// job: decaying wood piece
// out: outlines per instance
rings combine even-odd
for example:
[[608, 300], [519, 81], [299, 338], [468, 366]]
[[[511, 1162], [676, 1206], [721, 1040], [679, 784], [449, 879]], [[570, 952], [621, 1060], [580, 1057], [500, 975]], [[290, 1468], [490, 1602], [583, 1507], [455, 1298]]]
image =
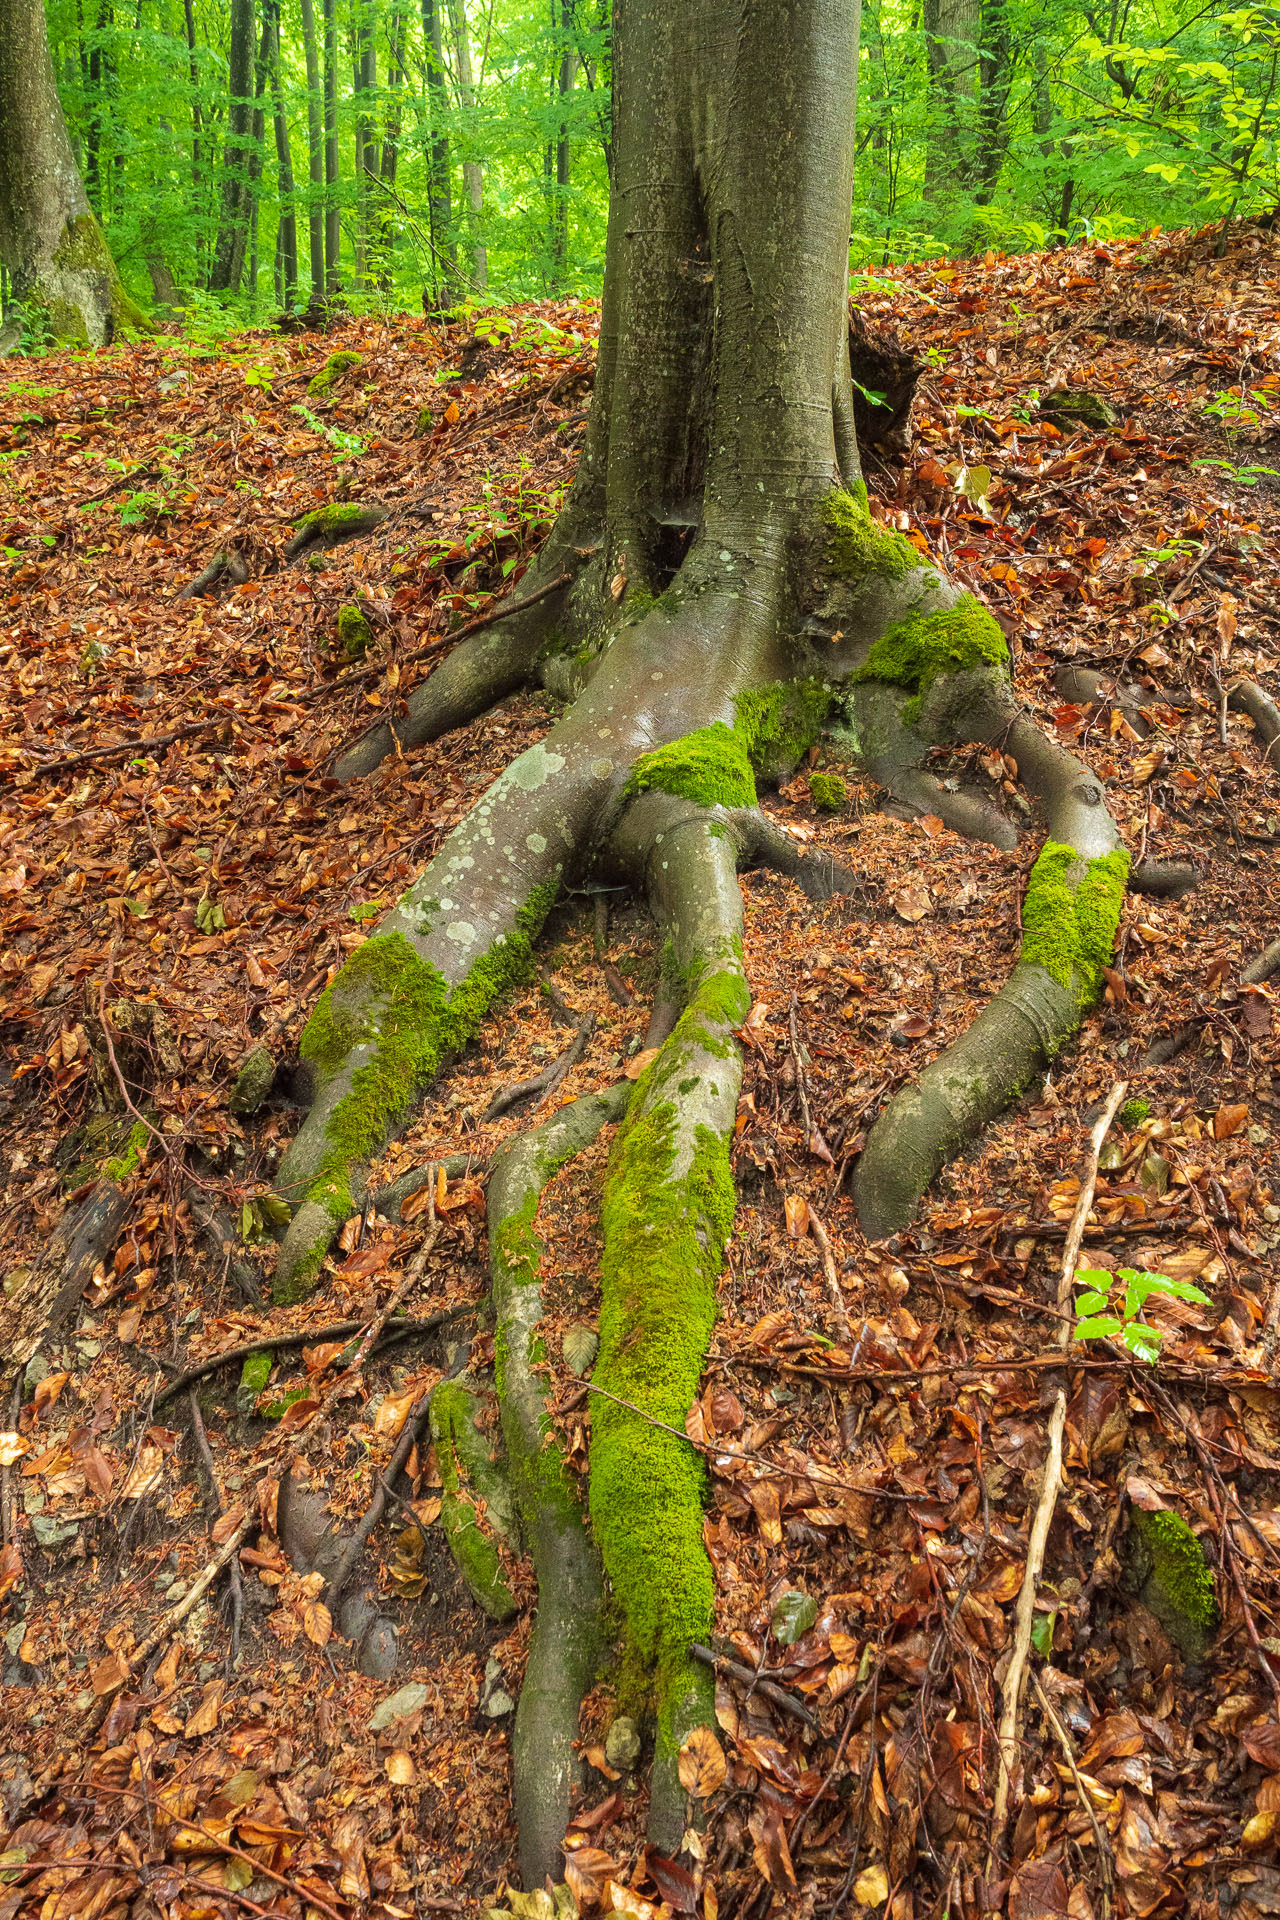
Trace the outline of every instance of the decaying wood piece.
[[25, 1366], [48, 1336], [58, 1328], [75, 1307], [98, 1264], [108, 1256], [127, 1213], [130, 1199], [118, 1183], [101, 1178], [78, 1206], [68, 1205], [40, 1258], [27, 1277], [0, 1304], [0, 1351], [9, 1363]]

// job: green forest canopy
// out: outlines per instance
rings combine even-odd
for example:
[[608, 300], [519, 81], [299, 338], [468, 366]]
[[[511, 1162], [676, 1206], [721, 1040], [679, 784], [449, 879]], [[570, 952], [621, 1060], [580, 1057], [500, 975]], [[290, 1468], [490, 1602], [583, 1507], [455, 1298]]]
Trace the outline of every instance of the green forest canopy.
[[[211, 300], [237, 324], [307, 302], [312, 291], [311, 216], [323, 248], [323, 214], [337, 212], [330, 280], [348, 305], [486, 304], [597, 290], [602, 268], [610, 160], [610, 0], [234, 0], [47, 0], [50, 41], [65, 113], [87, 190], [130, 290], [150, 305], [199, 314]], [[863, 12], [853, 266], [995, 246], [1008, 251], [1270, 211], [1280, 198], [1277, 152], [1280, 11], [1259, 5], [1221, 12], [1196, 0], [1034, 0], [868, 0]], [[250, 50], [251, 94], [233, 114], [234, 32]], [[226, 249], [228, 218], [245, 228], [233, 259]], [[240, 211], [228, 206], [227, 181], [240, 181]], [[332, 144], [326, 169], [326, 82]]]

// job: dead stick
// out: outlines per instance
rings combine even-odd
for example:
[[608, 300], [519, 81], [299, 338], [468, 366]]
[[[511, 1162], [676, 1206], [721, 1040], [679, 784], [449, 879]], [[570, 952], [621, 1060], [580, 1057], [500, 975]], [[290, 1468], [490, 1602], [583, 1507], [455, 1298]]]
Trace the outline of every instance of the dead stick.
[[834, 1329], [838, 1343], [847, 1343], [851, 1338], [851, 1328], [839, 1279], [830, 1238], [824, 1224], [810, 1203], [808, 1209], [808, 1225], [820, 1251], [826, 1284], [834, 1309]]
[[1080, 1775], [1069, 1734], [1049, 1699], [1037, 1673], [1032, 1670], [1031, 1681], [1042, 1709], [1061, 1748], [1069, 1770], [1078, 1799], [1090, 1822], [1097, 1851], [1102, 1885], [1102, 1920], [1110, 1920], [1114, 1882], [1110, 1844], [1099, 1822], [1091, 1799]]
[[[209, 1484], [215, 1508], [220, 1519], [223, 1508], [214, 1462], [198, 1401], [197, 1389], [193, 1383], [188, 1390], [188, 1401], [197, 1452]], [[229, 1587], [231, 1598], [231, 1626], [227, 1668], [229, 1675], [238, 1655], [243, 1611], [243, 1583], [239, 1560], [234, 1555], [228, 1564]]]
[[[1063, 1434], [1067, 1402], [1065, 1386], [1058, 1391], [1050, 1417], [1048, 1433], [1049, 1450], [1029, 1534], [1026, 1567], [1017, 1606], [1014, 1650], [1004, 1681], [998, 1752], [998, 1772], [990, 1833], [991, 1861], [988, 1872], [994, 1871], [994, 1856], [1001, 1850], [1008, 1821], [1012, 1776], [1018, 1748], [1021, 1699], [1029, 1656], [1037, 1590], [1061, 1478]], [[1116, 1082], [1092, 1131], [1089, 1143], [1089, 1157], [1064, 1250], [1056, 1305], [1065, 1314], [1097, 1181], [1099, 1157], [1106, 1135], [1127, 1091], [1127, 1082]], [[1070, 1338], [1070, 1323], [1065, 1318], [1058, 1329], [1058, 1342], [1064, 1352]]]
[[782, 1687], [758, 1674], [750, 1667], [721, 1655], [697, 1643], [692, 1643], [689, 1650], [693, 1659], [717, 1672], [723, 1672], [762, 1695], [812, 1729], [817, 1724], [812, 1714]]
[[222, 724], [225, 716], [219, 715], [160, 735], [133, 739], [93, 748], [56, 760], [40, 763], [27, 771], [40, 776], [66, 771], [87, 762], [123, 754], [136, 755], [212, 729]]
[[[501, 619], [513, 616], [536, 604], [570, 582], [574, 576], [566, 571], [522, 598], [512, 602], [502, 601], [498, 606], [468, 622], [458, 629], [435, 636], [396, 663], [401, 668], [414, 664], [443, 646], [461, 641]], [[359, 685], [384, 673], [388, 664], [384, 661], [372, 667], [343, 676], [294, 697], [309, 698], [324, 692], [340, 692], [348, 687]]]
[[[193, 1365], [180, 1374], [157, 1395], [153, 1405], [153, 1412], [191, 1384], [226, 1366], [260, 1352], [276, 1351], [316, 1344], [342, 1336], [361, 1333], [367, 1324], [364, 1319], [350, 1319], [326, 1326], [263, 1336], [234, 1346]], [[470, 1306], [461, 1306], [418, 1319], [407, 1318], [390, 1323], [390, 1336], [397, 1336], [411, 1332], [432, 1332], [452, 1319], [473, 1310]]]

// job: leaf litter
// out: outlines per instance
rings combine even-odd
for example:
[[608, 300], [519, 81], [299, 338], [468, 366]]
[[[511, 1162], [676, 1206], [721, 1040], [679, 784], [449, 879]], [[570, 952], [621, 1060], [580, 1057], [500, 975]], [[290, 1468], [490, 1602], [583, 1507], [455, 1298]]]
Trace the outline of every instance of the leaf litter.
[[[1280, 1657], [1276, 1246], [1280, 1245], [1273, 987], [1239, 977], [1276, 936], [1280, 790], [1246, 716], [1222, 709], [1228, 674], [1276, 685], [1277, 515], [1270, 465], [1280, 393], [1280, 281], [1270, 238], [1242, 228], [1220, 262], [1188, 236], [900, 270], [868, 315], [929, 359], [903, 464], [868, 467], [876, 513], [943, 557], [1006, 626], [1022, 695], [1099, 776], [1134, 852], [1194, 860], [1204, 878], [1184, 900], [1130, 898], [1104, 1000], [1070, 1054], [937, 1183], [912, 1230], [877, 1248], [858, 1235], [843, 1182], [882, 1103], [954, 1038], [1011, 965], [1034, 836], [1013, 861], [882, 808], [882, 794], [855, 779], [839, 814], [819, 812], [802, 777], [767, 803], [780, 823], [859, 874], [859, 892], [816, 909], [775, 877], [746, 875], [746, 959], [753, 992], [735, 1156], [741, 1198], [712, 1356], [687, 1428], [709, 1469], [705, 1542], [716, 1574], [716, 1727], [680, 1757], [697, 1822], [678, 1861], [644, 1846], [644, 1776], [608, 1759], [621, 1708], [606, 1674], [583, 1710], [587, 1782], [550, 1912], [753, 1915], [846, 1906], [903, 1920], [935, 1915], [1280, 1912], [1280, 1733], [1267, 1656]], [[491, 1099], [564, 1051], [563, 1015], [596, 1023], [557, 1100], [635, 1070], [658, 956], [642, 915], [612, 903], [604, 958], [635, 1004], [621, 1006], [598, 955], [591, 899], [562, 902], [531, 980], [387, 1156], [373, 1184], [454, 1154], [473, 1166], [350, 1228], [316, 1297], [286, 1312], [263, 1305], [269, 1172], [294, 1125], [287, 1070], [315, 995], [492, 777], [551, 721], [546, 699], [524, 696], [344, 792], [325, 773], [335, 749], [399, 701], [433, 661], [406, 657], [514, 588], [568, 481], [592, 372], [594, 310], [538, 306], [501, 347], [409, 322], [360, 321], [327, 338], [244, 335], [229, 361], [202, 361], [171, 339], [40, 367], [47, 398], [10, 397], [2, 491], [0, 991], [5, 1019], [3, 1273], [22, 1276], [93, 1169], [99, 1111], [125, 1124], [102, 1018], [147, 1124], [126, 1168], [126, 1224], [69, 1322], [41, 1345], [4, 1427], [0, 1917], [517, 1911], [509, 1722], [536, 1596], [527, 1566], [503, 1562], [520, 1612], [496, 1626], [473, 1607], [442, 1548], [435, 1457], [414, 1446], [402, 1500], [372, 1537], [362, 1579], [399, 1637], [394, 1673], [366, 1677], [267, 1501], [237, 1558], [242, 1601], [236, 1657], [229, 1589], [215, 1585], [139, 1669], [129, 1659], [245, 1517], [264, 1474], [298, 1451], [338, 1527], [365, 1512], [412, 1410], [462, 1347], [487, 1364], [482, 1166], [521, 1112], [485, 1119]], [[1209, 1297], [1150, 1296], [1158, 1364], [1094, 1343], [1059, 1357], [1055, 1278], [1091, 1120], [1117, 1077], [1148, 1107], [1113, 1127], [1085, 1236], [1089, 1270], [1162, 1272]], [[586, 1470], [604, 1141], [557, 1177], [542, 1201], [554, 1415], [572, 1464]], [[1065, 1480], [1039, 1591], [1014, 1819], [1001, 1851], [989, 1846], [996, 1728], [1049, 1405], [1066, 1377]], [[1224, 1622], [1200, 1664], [1188, 1663], [1133, 1588], [1132, 1509], [1175, 1511], [1204, 1545]], [[375, 1353], [337, 1418], [318, 1410], [350, 1337], [402, 1283], [431, 1212], [443, 1227], [408, 1311], [464, 1310], [448, 1330]], [[390, 508], [373, 532], [294, 568], [279, 563], [294, 522], [335, 496]], [[308, 1338], [278, 1350], [256, 1386], [228, 1367], [199, 1383], [210, 1483], [183, 1394], [155, 1405], [181, 1369], [284, 1329]], [[304, 388], [335, 346], [363, 354], [359, 376], [304, 413]], [[235, 1074], [258, 1047], [276, 1069], [263, 1105], [232, 1113]], [[339, 608], [355, 604], [372, 624], [374, 652], [354, 667], [335, 649]], [[248, 578], [189, 601], [178, 590], [229, 547]], [[1106, 400], [1117, 424], [1090, 429], [1053, 402], [1078, 387]], [[964, 766], [1017, 809], [1017, 767], [990, 753]], [[1059, 675], [1082, 664], [1104, 675], [1099, 698], [1062, 694]], [[1147, 1048], [1184, 1031], [1189, 1043], [1151, 1068]]]

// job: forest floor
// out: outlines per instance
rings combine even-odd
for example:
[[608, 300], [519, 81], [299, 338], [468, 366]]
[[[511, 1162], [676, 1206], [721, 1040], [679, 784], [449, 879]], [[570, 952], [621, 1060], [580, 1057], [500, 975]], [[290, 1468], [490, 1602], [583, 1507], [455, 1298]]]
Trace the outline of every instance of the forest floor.
[[[1271, 239], [1245, 231], [1222, 258], [1185, 235], [1066, 253], [884, 270], [866, 310], [928, 362], [906, 459], [867, 465], [876, 507], [984, 596], [1010, 635], [1021, 696], [1100, 776], [1130, 847], [1198, 864], [1203, 884], [1181, 901], [1130, 900], [1106, 996], [1068, 1055], [935, 1186], [910, 1232], [868, 1248], [843, 1183], [879, 1105], [964, 1027], [1012, 965], [1035, 831], [1012, 859], [888, 812], [868, 782], [833, 816], [814, 811], [806, 771], [764, 804], [859, 875], [859, 891], [816, 908], [775, 876], [743, 876], [751, 1011], [736, 1158], [741, 1198], [694, 1437], [706, 1443], [718, 1645], [774, 1691], [719, 1679], [721, 1740], [694, 1877], [643, 1849], [644, 1784], [608, 1766], [609, 1680], [587, 1702], [588, 1790], [575, 1825], [572, 1881], [584, 1912], [814, 1915], [838, 1900], [897, 1919], [1280, 1912], [1280, 1721], [1266, 1653], [1280, 1654], [1279, 1086], [1273, 990], [1240, 986], [1241, 967], [1280, 933], [1280, 781], [1218, 687], [1241, 670], [1277, 692], [1280, 604], [1280, 265]], [[96, 356], [6, 362], [0, 376], [0, 1134], [0, 1271], [10, 1292], [89, 1185], [106, 1133], [129, 1134], [121, 1083], [146, 1120], [121, 1232], [68, 1318], [0, 1388], [5, 1536], [0, 1568], [0, 1917], [482, 1913], [515, 1873], [509, 1735], [535, 1599], [528, 1565], [511, 1566], [518, 1617], [497, 1626], [469, 1600], [442, 1546], [435, 1457], [415, 1449], [399, 1516], [373, 1533], [361, 1571], [399, 1638], [394, 1672], [363, 1678], [305, 1574], [283, 1556], [269, 1499], [241, 1559], [238, 1638], [225, 1577], [141, 1658], [268, 1472], [298, 1448], [340, 1525], [365, 1512], [409, 1410], [450, 1362], [437, 1333], [377, 1351], [342, 1404], [323, 1398], [348, 1323], [365, 1324], [403, 1279], [433, 1207], [441, 1229], [408, 1311], [463, 1308], [446, 1335], [485, 1359], [483, 1164], [529, 1108], [486, 1119], [490, 1098], [564, 1050], [563, 1013], [532, 978], [389, 1153], [373, 1184], [452, 1153], [476, 1169], [423, 1190], [396, 1219], [355, 1220], [306, 1306], [270, 1309], [261, 1197], [296, 1122], [287, 1070], [317, 992], [502, 766], [551, 723], [545, 696], [522, 697], [343, 790], [325, 774], [333, 753], [431, 668], [407, 657], [517, 580], [571, 476], [592, 371], [594, 308], [520, 308], [513, 333], [486, 344], [413, 318], [358, 321], [326, 336], [255, 333], [209, 351], [171, 334]], [[591, 1041], [555, 1099], [611, 1083], [641, 1047], [657, 960], [649, 924], [625, 897], [570, 891], [551, 917], [538, 964]], [[1085, 1237], [1088, 1263], [1195, 1280], [1212, 1304], [1153, 1298], [1159, 1363], [1093, 1342], [1057, 1372], [1059, 1267], [1095, 1112], [1120, 1077], [1151, 1115], [1112, 1132]], [[1037, 1599], [1037, 1674], [1020, 1723], [1024, 1789], [1000, 1851], [989, 1854], [996, 1721], [1052, 1401], [1067, 1381], [1066, 1470]], [[551, 1372], [570, 1459], [585, 1466], [590, 1406], [561, 1342], [598, 1309], [595, 1211], [607, 1140], [547, 1190]], [[1213, 1566], [1223, 1625], [1201, 1660], [1184, 1658], [1125, 1577], [1132, 1511], [1164, 1504], [1192, 1523]], [[296, 517], [337, 497], [389, 507], [378, 531], [307, 564], [282, 557]], [[282, 1330], [304, 1335], [256, 1387], [228, 1364], [200, 1381], [204, 1465], [181, 1369]], [[1065, 664], [1125, 671], [1147, 687], [1148, 737], [1117, 707], [1062, 700], [1052, 677]], [[238, 1118], [227, 1105], [240, 1064], [265, 1045], [281, 1070], [263, 1107]], [[338, 608], [357, 601], [374, 627], [373, 653], [354, 670], [335, 651]], [[204, 600], [178, 590], [230, 544], [250, 576]], [[1101, 396], [1115, 424], [1073, 427], [1049, 398], [1060, 386]], [[1159, 1069], [1142, 1065], [1151, 1042], [1191, 1025], [1191, 1044]], [[333, 352], [359, 354], [325, 398], [307, 392]], [[233, 1247], [201, 1224], [219, 1205], [250, 1238]]]

